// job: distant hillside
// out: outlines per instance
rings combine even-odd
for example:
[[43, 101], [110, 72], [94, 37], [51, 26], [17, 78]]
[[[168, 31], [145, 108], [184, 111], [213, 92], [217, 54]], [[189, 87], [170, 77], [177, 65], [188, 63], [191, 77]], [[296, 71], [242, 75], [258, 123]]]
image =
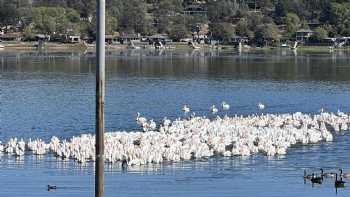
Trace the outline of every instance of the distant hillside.
[[[227, 39], [233, 35], [259, 40], [261, 38], [274, 40], [294, 38], [297, 30], [302, 29], [311, 29], [315, 31], [315, 39], [322, 39], [327, 37], [344, 36], [350, 36], [350, 0], [344, 0], [216, 0], [107, 0], [107, 34], [124, 33], [139, 33], [143, 35], [162, 34], [167, 34], [176, 39], [188, 37], [195, 33], [209, 33], [213, 38], [223, 40]], [[91, 37], [95, 35], [95, 0], [0, 0], [0, 23], [2, 34], [11, 31], [21, 31], [28, 38], [38, 33], [51, 35], [56, 34], [78, 34]]]

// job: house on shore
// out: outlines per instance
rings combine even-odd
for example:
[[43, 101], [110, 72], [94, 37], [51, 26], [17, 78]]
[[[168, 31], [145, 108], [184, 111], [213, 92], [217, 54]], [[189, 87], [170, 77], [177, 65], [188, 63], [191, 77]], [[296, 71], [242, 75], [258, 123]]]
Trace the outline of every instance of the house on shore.
[[199, 3], [194, 3], [196, 4], [192, 4], [185, 6], [183, 13], [186, 15], [198, 15], [196, 14], [203, 15], [207, 15], [207, 11], [208, 13], [206, 6], [205, 8], [205, 4]]
[[172, 41], [167, 34], [154, 34], [156, 35], [148, 36], [147, 39], [150, 45], [151, 44], [156, 43], [158, 42], [162, 42], [160, 43], [165, 44], [169, 42], [173, 42]]
[[8, 33], [4, 34], [0, 34], [0, 40], [3, 41], [21, 41], [22, 39], [23, 38], [21, 33]]
[[50, 41], [51, 40], [51, 36], [50, 35], [40, 34], [36, 34], [34, 38], [35, 41], [41, 41], [39, 40], [44, 41]]
[[121, 34], [118, 39], [118, 41], [122, 44], [128, 44], [132, 42], [141, 42], [141, 35], [139, 34]]
[[233, 45], [238, 45], [240, 43], [247, 43], [249, 42], [249, 38], [247, 37], [240, 36], [236, 35], [233, 35], [230, 39], [230, 43], [235, 44]]
[[310, 29], [301, 29], [297, 31], [296, 34], [296, 41], [304, 43], [308, 41], [310, 38], [311, 37], [316, 33]]
[[112, 35], [105, 35], [105, 42], [108, 44], [118, 44], [119, 43], [118, 38], [118, 36]]
[[80, 43], [81, 41], [80, 35], [67, 35], [66, 38], [66, 42], [69, 43]]

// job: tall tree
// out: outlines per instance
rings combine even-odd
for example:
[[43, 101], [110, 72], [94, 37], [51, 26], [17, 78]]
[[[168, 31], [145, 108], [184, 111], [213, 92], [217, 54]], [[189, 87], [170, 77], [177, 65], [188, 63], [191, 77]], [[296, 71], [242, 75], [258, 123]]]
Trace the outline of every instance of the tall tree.
[[208, 1], [208, 19], [213, 22], [229, 22], [231, 18], [235, 16], [240, 8], [239, 5], [236, 0], [212, 0]]
[[4, 0], [0, 0], [0, 23], [2, 26], [15, 25], [18, 21], [18, 17], [17, 2], [15, 1]]

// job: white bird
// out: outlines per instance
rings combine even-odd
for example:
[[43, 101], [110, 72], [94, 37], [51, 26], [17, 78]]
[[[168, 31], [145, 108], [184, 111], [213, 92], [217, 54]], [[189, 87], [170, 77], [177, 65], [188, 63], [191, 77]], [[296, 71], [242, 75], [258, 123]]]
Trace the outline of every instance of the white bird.
[[230, 105], [224, 101], [222, 103], [222, 109], [225, 110], [229, 110], [230, 109]]
[[156, 123], [152, 120], [150, 120], [149, 125], [149, 127], [153, 132], [157, 127]]
[[196, 113], [194, 112], [193, 112], [190, 117], [193, 118], [197, 117], [196, 116]]
[[163, 126], [169, 127], [167, 126], [171, 125], [171, 120], [170, 120], [166, 117], [164, 118], [163, 119]]
[[[182, 160], [201, 159], [217, 155], [232, 156], [247, 156], [261, 152], [268, 156], [281, 155], [285, 155], [289, 147], [295, 144], [311, 144], [324, 141], [331, 141], [333, 138], [333, 128], [322, 126], [321, 130], [318, 124], [322, 121], [322, 125], [329, 124], [339, 128], [341, 132], [346, 130], [339, 126], [345, 124], [350, 125], [350, 118], [349, 114], [341, 113], [325, 113], [312, 115], [299, 112], [291, 114], [268, 114], [244, 116], [237, 116], [211, 119], [204, 117], [192, 117], [184, 119], [177, 119], [173, 121], [166, 119], [164, 121], [166, 126], [157, 126], [153, 120], [145, 121], [143, 129], [150, 132], [119, 132], [105, 133], [105, 161], [109, 163], [117, 163], [125, 160], [129, 166], [134, 165], [143, 165], [153, 163], [157, 164], [166, 161], [174, 162]], [[48, 144], [40, 139], [25, 141], [12, 138], [6, 143], [0, 143], [0, 150], [4, 149], [0, 154], [17, 155], [23, 155], [26, 150], [30, 154], [47, 154], [51, 152], [55, 156], [66, 160], [73, 159], [79, 163], [83, 163], [96, 160], [95, 153], [95, 136], [90, 134], [83, 134], [79, 136], [74, 136], [70, 139], [61, 141], [54, 136]], [[343, 178], [348, 177], [348, 172], [341, 173]], [[139, 114], [137, 119], [141, 118]], [[213, 109], [217, 109], [214, 105]]]
[[142, 125], [146, 123], [147, 121], [148, 120], [144, 117], [141, 117], [141, 115], [138, 111], [137, 113], [137, 117], [136, 118], [137, 124]]
[[186, 113], [190, 112], [190, 108], [186, 105], [184, 105], [182, 109], [183, 112]]
[[261, 110], [265, 109], [265, 105], [260, 102], [259, 101], [258, 105], [257, 105], [260, 110]]
[[213, 114], [217, 113], [218, 111], [218, 110], [215, 105], [212, 105], [210, 109]]

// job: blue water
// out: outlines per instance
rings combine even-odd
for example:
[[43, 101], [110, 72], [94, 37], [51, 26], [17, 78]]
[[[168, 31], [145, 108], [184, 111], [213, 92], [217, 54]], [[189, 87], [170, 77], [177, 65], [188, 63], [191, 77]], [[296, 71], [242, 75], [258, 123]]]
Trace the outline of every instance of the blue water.
[[[349, 54], [345, 52], [327, 53], [302, 53], [294, 54], [289, 51], [256, 52], [238, 54], [234, 51], [115, 51], [107, 54], [106, 113], [106, 130], [111, 131], [125, 130], [130, 131], [139, 129], [135, 122], [136, 111], [159, 122], [164, 117], [172, 118], [185, 117], [180, 108], [186, 103], [197, 114], [211, 117], [209, 110], [210, 106], [225, 101], [231, 105], [230, 111], [218, 115], [225, 115], [261, 113], [257, 110], [256, 103], [263, 102], [267, 109], [262, 113], [282, 113], [299, 111], [309, 113], [316, 113], [322, 107], [330, 111], [342, 110], [350, 113], [350, 75]], [[350, 170], [350, 135], [337, 136], [334, 142], [315, 145], [293, 147], [286, 156], [269, 158], [262, 156], [225, 158], [219, 157], [201, 161], [191, 161], [138, 167], [122, 172], [119, 166], [106, 166], [106, 196], [269, 196], [336, 196], [334, 184], [330, 178], [321, 186], [312, 187], [310, 183], [304, 184], [302, 177], [304, 168], [317, 171], [321, 166], [328, 170], [336, 170], [341, 167]], [[94, 121], [95, 61], [92, 53], [68, 52], [64, 53], [8, 52], [0, 52], [1, 74], [0, 82], [1, 96], [1, 110], [0, 141], [5, 141], [12, 137], [49, 139], [54, 135], [64, 139], [75, 135], [94, 132]], [[65, 162], [56, 159], [51, 155], [40, 158], [28, 155], [21, 160], [12, 156], [0, 156], [0, 196], [94, 196], [94, 169], [92, 163], [82, 166], [71, 161]], [[339, 189], [337, 196], [348, 196], [350, 189]], [[49, 192], [46, 189], [47, 184], [58, 185], [58, 190]]]

